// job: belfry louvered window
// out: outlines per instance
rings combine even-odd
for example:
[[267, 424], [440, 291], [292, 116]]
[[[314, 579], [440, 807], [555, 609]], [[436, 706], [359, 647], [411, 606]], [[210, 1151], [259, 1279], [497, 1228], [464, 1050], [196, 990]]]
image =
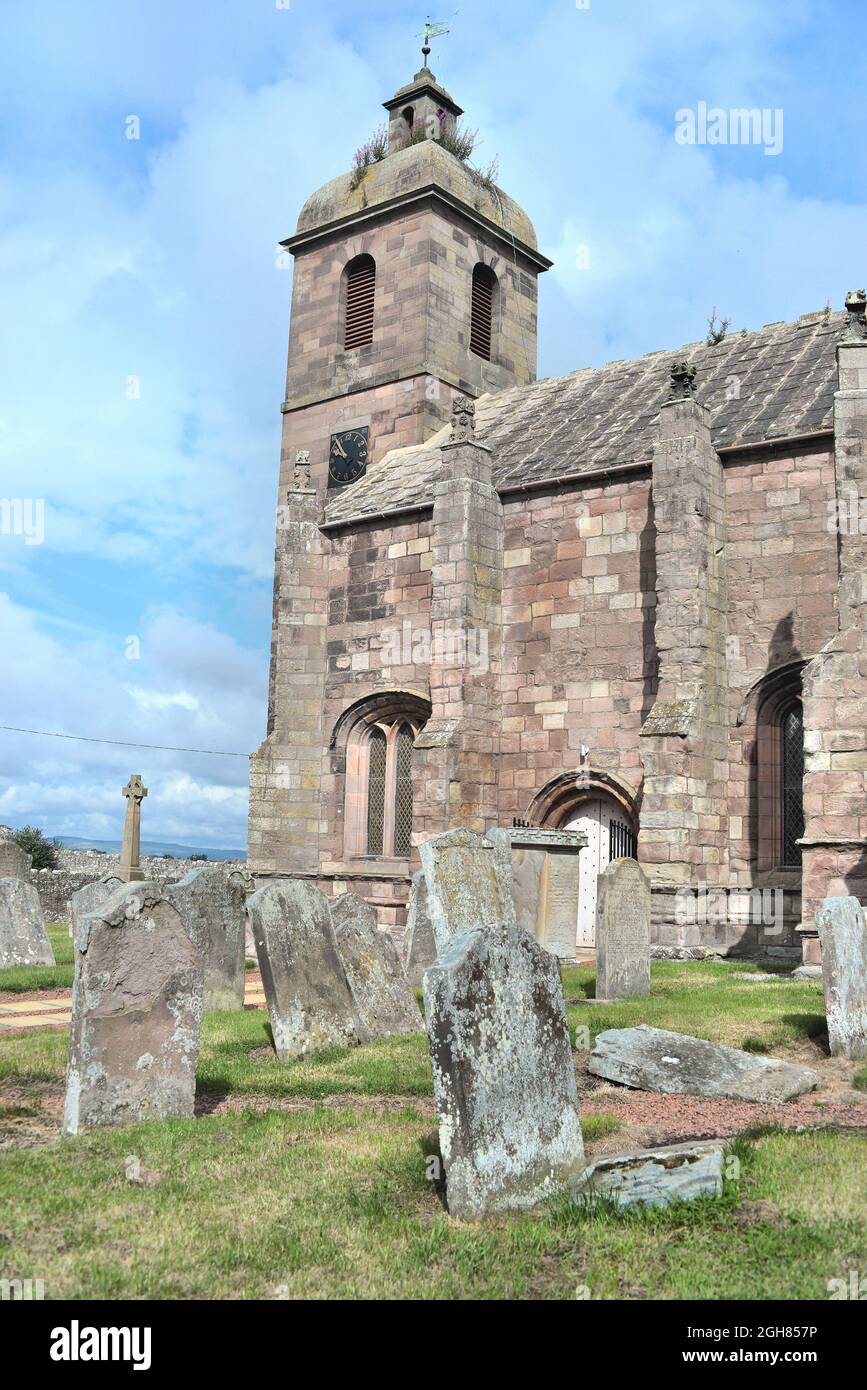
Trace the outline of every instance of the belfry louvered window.
[[494, 300], [497, 282], [494, 273], [485, 265], [479, 263], [473, 270], [472, 290], [470, 346], [473, 353], [487, 360], [491, 360], [494, 305]]
[[799, 701], [785, 709], [780, 719], [780, 735], [781, 739], [780, 758], [781, 776], [780, 781], [782, 840], [782, 864], [798, 866], [802, 858], [801, 847], [796, 843], [804, 834], [803, 782], [804, 763], [803, 707]]
[[371, 730], [369, 743], [367, 828], [368, 854], [382, 856], [384, 841], [387, 747], [386, 733], [380, 728], [376, 727]]
[[368, 255], [362, 255], [353, 260], [346, 269], [344, 342], [345, 350], [351, 350], [372, 343], [373, 336], [376, 269], [374, 259]]

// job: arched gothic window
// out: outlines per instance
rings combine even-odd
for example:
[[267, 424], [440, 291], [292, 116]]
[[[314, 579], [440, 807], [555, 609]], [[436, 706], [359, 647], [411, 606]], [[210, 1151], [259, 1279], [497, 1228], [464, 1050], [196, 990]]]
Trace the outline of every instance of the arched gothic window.
[[344, 858], [362, 857], [407, 858], [411, 853], [413, 813], [412, 755], [415, 739], [429, 716], [429, 705], [418, 696], [407, 692], [392, 692], [372, 697], [349, 709], [338, 722], [332, 740], [332, 747], [345, 747]]
[[755, 719], [755, 745], [753, 769], [749, 786], [744, 785], [744, 795], [749, 795], [750, 815], [744, 821], [744, 851], [760, 871], [801, 867], [801, 849], [797, 842], [804, 834], [803, 780], [804, 776], [804, 733], [801, 685], [804, 660], [800, 658], [768, 674], [747, 694], [737, 721], [749, 729], [752, 715]]
[[780, 744], [779, 766], [780, 770], [779, 782], [781, 845], [781, 864], [787, 866], [800, 866], [802, 858], [801, 849], [797, 842], [803, 836], [805, 827], [803, 797], [804, 753], [803, 708], [799, 699], [791, 703], [780, 713], [778, 729]]
[[387, 737], [385, 731], [379, 726], [373, 726], [368, 737], [367, 814], [367, 853], [380, 856], [383, 852], [385, 816], [387, 764]]

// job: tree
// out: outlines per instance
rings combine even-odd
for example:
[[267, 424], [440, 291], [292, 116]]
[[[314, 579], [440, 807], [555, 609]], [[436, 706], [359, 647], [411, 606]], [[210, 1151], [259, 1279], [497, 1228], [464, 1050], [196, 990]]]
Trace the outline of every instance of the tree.
[[38, 828], [27, 825], [13, 833], [12, 839], [21, 849], [32, 856], [32, 868], [37, 869], [57, 869], [59, 865], [58, 852], [63, 847], [57, 839], [49, 841]]

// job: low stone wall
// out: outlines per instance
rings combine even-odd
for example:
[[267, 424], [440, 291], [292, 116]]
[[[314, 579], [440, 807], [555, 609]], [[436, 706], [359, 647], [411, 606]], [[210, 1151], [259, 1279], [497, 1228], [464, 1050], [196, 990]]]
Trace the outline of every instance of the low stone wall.
[[[38, 892], [46, 923], [67, 922], [69, 918], [69, 900], [72, 894], [85, 885], [107, 874], [117, 871], [119, 856], [80, 850], [62, 850], [59, 855], [60, 867], [55, 870], [31, 870], [30, 880]], [[205, 861], [157, 857], [142, 857], [141, 864], [146, 878], [163, 886], [177, 882], [191, 870], [202, 866]], [[245, 868], [245, 862], [240, 861], [206, 861], [223, 863], [228, 868]]]

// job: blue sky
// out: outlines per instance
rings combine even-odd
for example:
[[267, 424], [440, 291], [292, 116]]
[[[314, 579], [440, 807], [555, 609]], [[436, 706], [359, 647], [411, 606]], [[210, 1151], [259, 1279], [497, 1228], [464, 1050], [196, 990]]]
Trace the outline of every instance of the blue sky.
[[[264, 735], [276, 476], [291, 276], [274, 254], [309, 193], [342, 170], [384, 116], [380, 104], [417, 69], [423, 7], [344, 0], [156, 0], [129, 6], [113, 0], [4, 0], [0, 14], [0, 498], [45, 500], [45, 540], [30, 546], [22, 534], [0, 534], [0, 723], [107, 738], [250, 752]], [[433, 12], [452, 32], [435, 43], [431, 65], [480, 131], [479, 161], [499, 156], [500, 184], [528, 210], [555, 269], [542, 279], [539, 374], [550, 375], [700, 339], [713, 306], [739, 329], [834, 305], [867, 280], [862, 0], [735, 0], [697, 5], [689, 0], [543, 0], [528, 4], [478, 2]], [[246, 759], [127, 750], [0, 733], [0, 822], [109, 839], [119, 836], [126, 776], [140, 770], [151, 790], [144, 812], [145, 835], [221, 847], [245, 844]], [[682, 145], [675, 140], [676, 112], [699, 106], [783, 110], [783, 151], [770, 157], [757, 145]], [[140, 119], [140, 139], [127, 139], [129, 116]]]

